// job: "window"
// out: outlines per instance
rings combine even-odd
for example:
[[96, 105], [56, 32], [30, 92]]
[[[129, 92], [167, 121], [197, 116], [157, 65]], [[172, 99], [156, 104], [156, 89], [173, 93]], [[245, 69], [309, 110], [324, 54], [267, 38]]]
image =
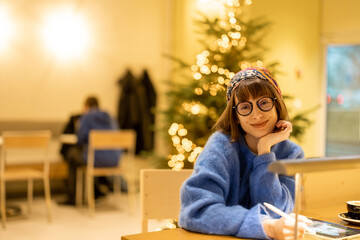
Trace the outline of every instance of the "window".
[[326, 156], [356, 155], [360, 154], [360, 129], [359, 125], [360, 113], [360, 45], [354, 45], [350, 46], [329, 46], [327, 49], [327, 90], [326, 143]]

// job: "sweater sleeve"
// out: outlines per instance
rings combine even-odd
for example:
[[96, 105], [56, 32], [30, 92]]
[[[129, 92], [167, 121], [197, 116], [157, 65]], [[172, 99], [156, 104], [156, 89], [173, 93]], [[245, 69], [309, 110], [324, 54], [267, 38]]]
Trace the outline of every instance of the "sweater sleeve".
[[245, 238], [251, 238], [264, 239], [268, 238], [265, 233], [262, 226], [262, 220], [268, 217], [263, 206], [259, 204], [253, 206], [249, 209], [242, 206], [237, 202], [228, 202], [231, 197], [230, 181], [239, 182], [238, 175], [234, 178], [232, 171], [234, 169], [239, 169], [239, 166], [233, 166], [240, 163], [237, 159], [237, 153], [230, 146], [229, 140], [218, 141], [218, 138], [211, 137], [196, 162], [193, 175], [184, 183], [181, 189], [181, 210], [179, 218], [179, 223], [181, 227], [192, 231], [210, 234], [225, 235], [230, 235]]
[[[271, 153], [258, 156], [254, 159], [253, 168], [250, 178], [250, 193], [253, 204], [268, 202], [285, 212], [290, 213], [293, 209], [294, 203], [295, 183], [293, 177], [283, 176], [269, 172], [267, 169], [270, 163], [276, 161], [277, 154], [276, 153], [278, 150], [282, 158], [290, 159], [301, 158], [304, 156], [302, 149], [297, 145], [288, 141], [285, 141], [278, 146]], [[278, 215], [270, 211], [270, 214], [275, 218], [279, 218]]]

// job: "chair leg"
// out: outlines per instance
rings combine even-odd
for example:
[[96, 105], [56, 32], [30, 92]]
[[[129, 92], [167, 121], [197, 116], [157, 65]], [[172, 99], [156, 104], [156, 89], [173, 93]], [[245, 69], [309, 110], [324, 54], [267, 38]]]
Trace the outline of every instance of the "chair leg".
[[120, 196], [121, 192], [121, 178], [120, 176], [116, 176], [115, 174], [114, 179], [114, 195], [116, 196]]
[[28, 213], [30, 216], [32, 211], [31, 207], [32, 209], [33, 195], [33, 179], [28, 179], [28, 185], [27, 194], [28, 202], [28, 206], [27, 211], [28, 209]]
[[49, 177], [45, 177], [44, 180], [44, 184], [45, 198], [47, 213], [47, 218], [49, 223], [53, 222], [52, 221], [51, 206], [51, 199], [50, 184]]
[[5, 202], [6, 196], [5, 197], [6, 193], [4, 180], [1, 180], [0, 193], [0, 201], [1, 205], [0, 208], [1, 206], [2, 225], [5, 230], [6, 226], [6, 206], [5, 208], [6, 204]]
[[95, 211], [95, 207], [94, 190], [94, 178], [88, 171], [86, 172], [87, 180], [86, 178], [87, 186], [88, 202], [89, 212], [90, 216], [93, 216]]
[[77, 168], [76, 173], [76, 205], [77, 207], [81, 207], [83, 202], [83, 170], [81, 168]]
[[136, 201], [135, 188], [135, 184], [134, 180], [132, 176], [131, 176], [127, 178], [128, 194], [127, 192], [128, 203], [129, 209], [131, 213], [134, 213], [136, 210]]

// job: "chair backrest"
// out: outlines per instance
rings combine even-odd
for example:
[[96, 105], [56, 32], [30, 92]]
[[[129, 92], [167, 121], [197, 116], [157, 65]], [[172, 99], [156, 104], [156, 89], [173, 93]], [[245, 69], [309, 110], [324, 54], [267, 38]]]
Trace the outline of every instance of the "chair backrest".
[[193, 171], [192, 169], [185, 169], [180, 171], [176, 171], [169, 169], [142, 169], [140, 175], [140, 192], [142, 227], [142, 232], [148, 232], [147, 221], [151, 219], [177, 219], [180, 211], [180, 189], [183, 182], [190, 176]]
[[94, 150], [114, 150], [119, 149], [126, 150], [127, 156], [131, 158], [135, 155], [136, 137], [136, 132], [133, 130], [128, 129], [124, 130], [91, 130], [89, 134], [88, 157], [88, 166], [94, 166]]
[[44, 165], [44, 169], [45, 174], [49, 174], [49, 161], [47, 156], [51, 138], [51, 132], [48, 130], [42, 130], [40, 131], [4, 131], [2, 134], [2, 138], [3, 142], [2, 146], [1, 167], [1, 172], [3, 172], [5, 167], [5, 160], [7, 156], [9, 150], [16, 149], [40, 149], [42, 150]]

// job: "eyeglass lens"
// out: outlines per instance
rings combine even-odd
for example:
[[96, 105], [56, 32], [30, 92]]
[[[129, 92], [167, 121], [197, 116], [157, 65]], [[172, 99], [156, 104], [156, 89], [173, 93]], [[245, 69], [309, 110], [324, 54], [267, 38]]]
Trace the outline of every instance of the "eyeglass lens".
[[[273, 98], [267, 97], [266, 97], [259, 99], [256, 103], [260, 110], [265, 111], [270, 111], [272, 108], [274, 104], [274, 102]], [[248, 115], [252, 112], [253, 108], [253, 104], [250, 102], [240, 102], [237, 106], [237, 110], [239, 114], [244, 116]]]

